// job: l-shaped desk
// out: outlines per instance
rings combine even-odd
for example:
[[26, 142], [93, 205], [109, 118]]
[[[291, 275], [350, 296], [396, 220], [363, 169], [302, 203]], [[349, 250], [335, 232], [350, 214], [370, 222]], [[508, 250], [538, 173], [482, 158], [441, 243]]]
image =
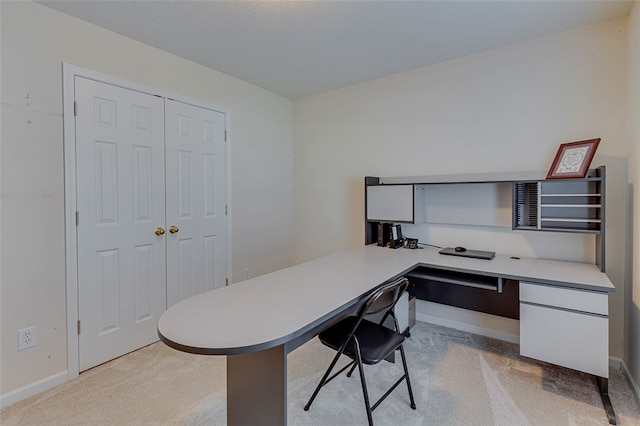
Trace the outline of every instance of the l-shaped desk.
[[613, 284], [596, 265], [580, 263], [496, 255], [492, 260], [486, 260], [440, 255], [437, 249], [392, 249], [370, 245], [344, 251], [188, 298], [169, 308], [159, 319], [158, 328], [160, 339], [173, 348], [190, 353], [227, 356], [227, 424], [232, 425], [287, 424], [287, 353], [311, 338], [328, 325], [353, 311], [368, 292], [385, 282], [404, 275], [420, 267], [443, 272], [443, 280], [453, 285], [464, 285], [465, 277], [485, 277], [496, 282], [496, 291], [500, 291], [504, 280], [519, 281], [520, 351], [522, 355], [595, 375], [610, 423], [615, 424], [616, 418], [608, 396], [608, 293], [615, 291]]

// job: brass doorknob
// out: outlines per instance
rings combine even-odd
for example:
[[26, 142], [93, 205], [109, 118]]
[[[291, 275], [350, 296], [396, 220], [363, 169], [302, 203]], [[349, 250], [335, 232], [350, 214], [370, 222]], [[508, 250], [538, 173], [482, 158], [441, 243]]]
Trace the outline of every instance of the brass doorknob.
[[164, 234], [165, 232], [165, 230], [161, 227], [156, 227], [155, 230], [155, 234], [159, 236]]
[[179, 228], [177, 226], [173, 225], [171, 227], [170, 225], [169, 232], [173, 234], [179, 232]]

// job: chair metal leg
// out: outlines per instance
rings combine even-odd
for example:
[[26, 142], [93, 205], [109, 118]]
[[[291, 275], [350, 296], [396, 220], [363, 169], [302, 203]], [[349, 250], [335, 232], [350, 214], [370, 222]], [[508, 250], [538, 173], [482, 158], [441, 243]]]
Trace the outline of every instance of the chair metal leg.
[[338, 351], [332, 361], [315, 390], [307, 404], [304, 407], [304, 411], [308, 411], [312, 403], [322, 387], [328, 382], [327, 378], [330, 374], [338, 360], [342, 354], [342, 351]]
[[403, 345], [400, 346], [401, 357], [403, 365], [407, 386], [410, 398], [410, 403], [411, 408], [415, 410], [416, 408], [414, 398], [410, 381], [408, 369], [404, 350]]
[[372, 414], [372, 410], [370, 405], [368, 393], [365, 376], [364, 374], [364, 370], [359, 351], [359, 348], [357, 348], [356, 353], [356, 360], [360, 375], [364, 398], [365, 406], [367, 414], [368, 422], [369, 426], [373, 426]]
[[347, 377], [351, 377], [351, 376], [353, 372], [357, 366], [357, 364], [354, 360], [353, 365], [349, 371], [346, 375]]
[[308, 411], [312, 403], [319, 392], [321, 388], [331, 381], [343, 372], [349, 368], [351, 368], [349, 374], [353, 371], [356, 365], [356, 360], [352, 361], [343, 367], [333, 375], [329, 377], [339, 358], [343, 355], [346, 344], [346, 342], [337, 352], [332, 361], [315, 390], [307, 404], [304, 406], [304, 410]]

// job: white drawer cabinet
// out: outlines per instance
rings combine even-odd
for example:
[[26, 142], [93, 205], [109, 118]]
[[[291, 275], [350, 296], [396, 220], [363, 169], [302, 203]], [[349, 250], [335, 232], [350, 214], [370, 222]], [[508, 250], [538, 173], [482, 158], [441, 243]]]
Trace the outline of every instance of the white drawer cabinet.
[[576, 289], [548, 286], [532, 283], [520, 282], [520, 353], [526, 356], [603, 377], [608, 379], [608, 321], [607, 294], [603, 293], [584, 291]]
[[520, 282], [520, 301], [584, 312], [598, 314], [608, 316], [608, 294], [604, 293], [589, 291], [585, 291], [564, 287], [555, 287], [530, 283]]

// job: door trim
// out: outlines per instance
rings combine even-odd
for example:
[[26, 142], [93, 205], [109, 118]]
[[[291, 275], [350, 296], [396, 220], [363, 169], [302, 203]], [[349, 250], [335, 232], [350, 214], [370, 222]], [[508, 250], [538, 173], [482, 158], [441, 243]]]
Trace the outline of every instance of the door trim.
[[158, 89], [66, 63], [63, 63], [63, 133], [64, 167], [65, 211], [65, 261], [66, 283], [67, 345], [67, 380], [79, 376], [79, 340], [77, 331], [79, 315], [78, 282], [76, 211], [77, 202], [76, 195], [77, 184], [76, 179], [75, 123], [74, 112], [75, 89], [74, 84], [75, 77], [81, 77], [116, 86], [164, 98], [168, 98], [185, 103], [220, 112], [225, 114], [226, 144], [226, 203], [227, 207], [226, 224], [226, 276], [229, 283], [233, 282], [232, 278], [231, 193], [231, 133], [230, 128], [231, 118], [229, 109], [206, 101], [186, 97], [181, 95]]

